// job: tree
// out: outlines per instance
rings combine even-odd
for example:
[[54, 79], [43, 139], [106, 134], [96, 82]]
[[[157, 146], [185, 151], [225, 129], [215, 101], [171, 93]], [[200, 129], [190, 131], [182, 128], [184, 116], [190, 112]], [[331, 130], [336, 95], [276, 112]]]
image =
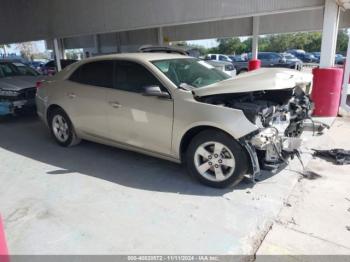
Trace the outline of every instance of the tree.
[[33, 56], [33, 54], [37, 51], [33, 43], [34, 42], [26, 42], [22, 43], [16, 44], [16, 49], [20, 51], [21, 55], [24, 59], [31, 60], [32, 60]]
[[337, 50], [337, 52], [342, 53], [346, 53], [348, 45], [349, 37], [347, 30], [340, 30], [338, 33]]
[[236, 38], [223, 38], [217, 39], [218, 44], [219, 42], [218, 49], [218, 53], [229, 54], [240, 54], [246, 51], [246, 46], [244, 42], [242, 43], [240, 39], [241, 38], [234, 37]]

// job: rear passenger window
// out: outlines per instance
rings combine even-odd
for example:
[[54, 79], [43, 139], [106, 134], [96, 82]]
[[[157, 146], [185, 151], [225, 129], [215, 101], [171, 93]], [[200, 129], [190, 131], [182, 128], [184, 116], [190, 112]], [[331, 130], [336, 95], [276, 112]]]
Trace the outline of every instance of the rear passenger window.
[[122, 61], [117, 61], [115, 67], [116, 73], [115, 71], [116, 79], [116, 89], [131, 92], [139, 93], [143, 93], [145, 87], [152, 86], [158, 86], [164, 89], [161, 84], [156, 77], [145, 68], [138, 64], [132, 62]]
[[220, 61], [228, 61], [227, 57], [220, 55], [219, 58]]
[[114, 61], [97, 61], [95, 62], [88, 63], [81, 66], [73, 73], [69, 79], [70, 81], [77, 82], [83, 84], [102, 87], [113, 88], [113, 73]]

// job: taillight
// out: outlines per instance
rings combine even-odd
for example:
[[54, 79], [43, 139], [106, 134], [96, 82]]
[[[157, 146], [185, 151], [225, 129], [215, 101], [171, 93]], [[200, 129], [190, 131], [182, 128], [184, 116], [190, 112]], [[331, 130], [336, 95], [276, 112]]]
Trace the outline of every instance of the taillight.
[[42, 87], [44, 81], [42, 80], [40, 80], [36, 82], [36, 88], [38, 89]]

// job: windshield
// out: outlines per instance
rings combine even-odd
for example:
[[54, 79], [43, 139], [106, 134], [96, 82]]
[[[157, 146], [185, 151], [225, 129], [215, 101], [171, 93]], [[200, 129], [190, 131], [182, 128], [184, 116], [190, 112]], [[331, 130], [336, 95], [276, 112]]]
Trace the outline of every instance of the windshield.
[[0, 77], [4, 77], [23, 76], [36, 76], [40, 74], [31, 68], [23, 64], [19, 63], [0, 63]]
[[153, 61], [152, 63], [166, 76], [176, 85], [179, 87], [182, 84], [186, 84], [191, 86], [197, 88], [213, 84], [230, 78], [230, 76], [223, 72], [217, 69], [204, 61], [196, 59], [190, 58], [184, 59], [176, 59]]

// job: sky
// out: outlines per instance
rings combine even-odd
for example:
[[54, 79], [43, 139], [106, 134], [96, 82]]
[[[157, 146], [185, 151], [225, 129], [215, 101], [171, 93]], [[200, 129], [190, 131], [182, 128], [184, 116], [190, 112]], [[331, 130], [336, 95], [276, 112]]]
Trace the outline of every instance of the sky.
[[187, 41], [187, 43], [194, 45], [199, 45], [203, 46], [207, 48], [210, 48], [218, 46], [218, 44], [216, 40], [217, 39], [206, 39], [204, 40], [199, 40]]
[[[36, 52], [41, 53], [46, 51], [45, 45], [45, 41], [34, 41], [36, 42], [32, 42], [34, 43], [34, 47], [36, 50]], [[7, 52], [10, 53], [15, 53], [19, 55], [20, 53], [20, 51], [16, 48], [16, 44], [11, 44], [9, 48], [7, 48]]]

